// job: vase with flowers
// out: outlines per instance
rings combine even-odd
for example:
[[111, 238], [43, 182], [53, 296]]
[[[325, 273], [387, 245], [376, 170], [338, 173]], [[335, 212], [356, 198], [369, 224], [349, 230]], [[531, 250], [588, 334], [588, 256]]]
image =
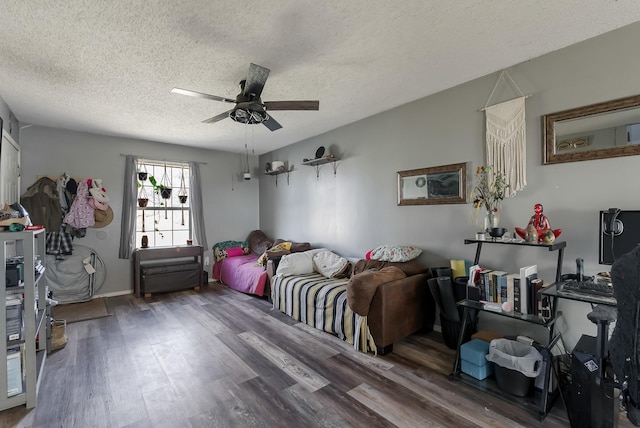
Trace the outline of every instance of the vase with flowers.
[[[473, 205], [475, 217], [475, 223], [485, 231], [489, 229], [498, 227], [502, 202], [505, 199], [509, 185], [506, 181], [504, 176], [500, 171], [492, 174], [490, 166], [479, 166], [476, 171], [476, 185], [472, 191]], [[481, 217], [479, 215], [481, 209], [484, 209], [485, 215]]]

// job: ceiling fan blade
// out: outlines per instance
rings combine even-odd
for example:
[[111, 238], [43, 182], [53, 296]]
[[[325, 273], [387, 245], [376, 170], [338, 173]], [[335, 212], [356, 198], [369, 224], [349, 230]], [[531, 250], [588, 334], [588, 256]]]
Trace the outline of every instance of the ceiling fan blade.
[[222, 113], [208, 119], [202, 121], [202, 123], [214, 123], [222, 120], [228, 117], [229, 117], [229, 113], [233, 110], [229, 110], [227, 111]]
[[272, 131], [278, 130], [278, 129], [282, 128], [282, 124], [281, 126], [273, 117], [269, 115], [267, 119], [262, 122], [266, 127]]
[[235, 99], [231, 99], [217, 96], [209, 94], [193, 91], [179, 88], [174, 88], [170, 91], [173, 93], [190, 96], [195, 97], [208, 99], [225, 102], [234, 103], [236, 102]]
[[249, 71], [247, 75], [243, 93], [246, 95], [254, 93], [255, 97], [260, 97], [261, 94], [269, 74], [270, 70], [255, 64], [251, 63], [249, 69]]
[[266, 101], [263, 103], [268, 111], [277, 110], [319, 110], [319, 100], [302, 100], [300, 101]]

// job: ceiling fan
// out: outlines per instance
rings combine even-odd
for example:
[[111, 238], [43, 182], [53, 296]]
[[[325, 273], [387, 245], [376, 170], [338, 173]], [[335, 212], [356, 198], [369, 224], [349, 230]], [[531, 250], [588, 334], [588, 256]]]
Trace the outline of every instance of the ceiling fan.
[[170, 92], [179, 94], [236, 104], [234, 108], [203, 121], [203, 123], [215, 123], [228, 117], [237, 122], [248, 124], [263, 124], [272, 132], [283, 127], [266, 111], [277, 110], [319, 110], [319, 101], [315, 100], [293, 101], [262, 101], [260, 97], [270, 71], [270, 70], [261, 66], [251, 63], [246, 79], [240, 81], [241, 92], [233, 99], [208, 94], [174, 87]]

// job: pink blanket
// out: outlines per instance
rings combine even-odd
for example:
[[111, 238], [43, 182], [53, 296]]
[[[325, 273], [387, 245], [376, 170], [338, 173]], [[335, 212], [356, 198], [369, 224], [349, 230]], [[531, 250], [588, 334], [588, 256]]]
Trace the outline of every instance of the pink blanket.
[[265, 268], [260, 266], [255, 266], [258, 256], [252, 254], [226, 258], [214, 265], [214, 276], [222, 282], [231, 288], [242, 292], [262, 296], [264, 291], [267, 274]]

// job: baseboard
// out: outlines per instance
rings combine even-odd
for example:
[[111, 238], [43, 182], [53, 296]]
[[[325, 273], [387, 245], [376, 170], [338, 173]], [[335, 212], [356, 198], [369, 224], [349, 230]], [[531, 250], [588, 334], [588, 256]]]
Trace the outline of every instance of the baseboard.
[[[92, 299], [98, 298], [113, 297], [131, 294], [133, 294], [133, 290], [122, 290], [124, 291], [119, 291], [100, 294], [97, 294], [92, 297]], [[218, 280], [210, 278], [207, 283], [214, 283], [218, 282]]]
[[113, 297], [131, 294], [133, 294], [133, 290], [124, 290], [122, 291], [112, 292], [100, 294], [97, 294], [92, 297], [92, 299], [98, 298]]

